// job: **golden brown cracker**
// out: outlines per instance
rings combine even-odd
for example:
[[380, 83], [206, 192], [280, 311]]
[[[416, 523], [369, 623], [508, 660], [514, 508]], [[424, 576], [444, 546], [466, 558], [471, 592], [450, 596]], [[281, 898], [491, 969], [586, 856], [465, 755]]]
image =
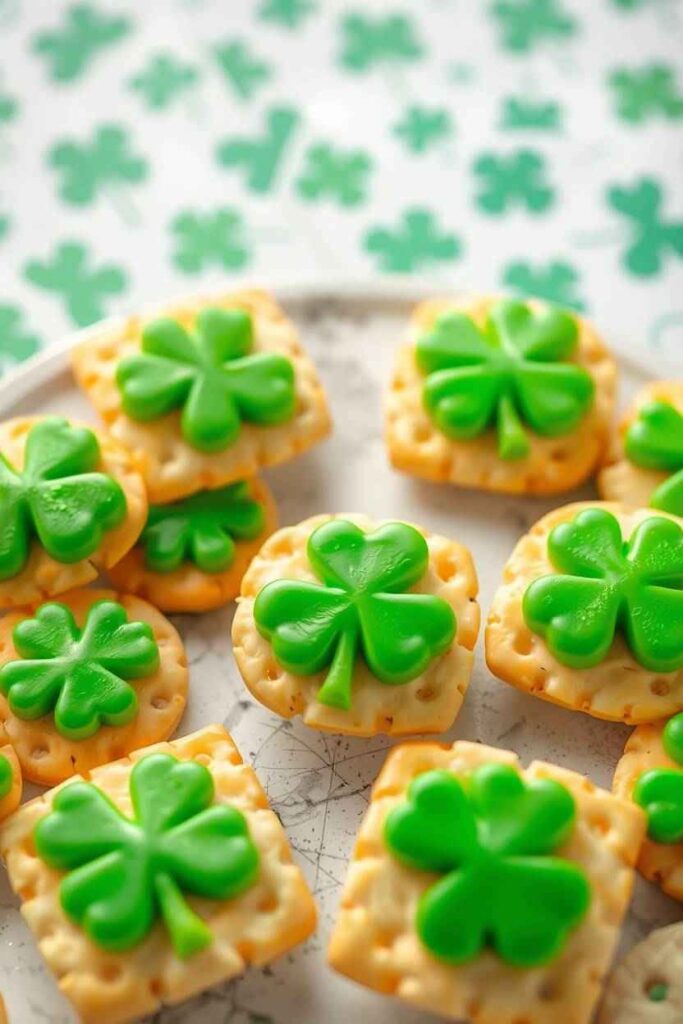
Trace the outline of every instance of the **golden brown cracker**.
[[179, 569], [166, 573], [160, 573], [147, 568], [143, 549], [135, 546], [109, 574], [114, 584], [129, 592], [138, 594], [163, 611], [174, 613], [192, 613], [205, 612], [219, 607], [236, 598], [246, 569], [264, 542], [277, 528], [277, 509], [271, 491], [262, 479], [254, 478], [250, 483], [250, 496], [265, 508], [265, 525], [261, 535], [251, 540], [235, 540], [235, 558], [231, 565], [221, 572], [207, 573], [190, 563], [183, 564]]
[[449, 602], [457, 618], [457, 631], [452, 647], [433, 661], [419, 677], [403, 685], [387, 686], [372, 674], [362, 657], [357, 659], [354, 673], [352, 707], [346, 711], [319, 703], [315, 697], [325, 675], [295, 676], [277, 663], [270, 644], [257, 630], [252, 609], [257, 595], [267, 583], [282, 578], [315, 581], [307, 556], [308, 538], [316, 528], [333, 518], [348, 520], [368, 533], [383, 524], [360, 515], [318, 516], [278, 531], [263, 546], [244, 576], [232, 633], [234, 656], [243, 679], [254, 696], [271, 710], [287, 719], [300, 714], [307, 725], [321, 730], [361, 736], [446, 731], [459, 712], [470, 680], [480, 617], [477, 601], [478, 583], [472, 557], [464, 546], [416, 526], [426, 539], [429, 550], [429, 568], [424, 578], [412, 588], [412, 592], [433, 594]]
[[[0, 692], [0, 720], [15, 750], [26, 779], [44, 785], [54, 785], [75, 774], [87, 774], [97, 766], [124, 756], [136, 749], [168, 738], [176, 728], [185, 708], [188, 686], [188, 668], [184, 646], [175, 628], [156, 608], [136, 596], [107, 590], [84, 589], [60, 595], [59, 601], [71, 609], [78, 625], [82, 628], [88, 609], [99, 600], [120, 601], [131, 621], [141, 621], [150, 624], [159, 648], [160, 664], [155, 673], [132, 682], [138, 699], [138, 711], [130, 723], [120, 726], [103, 726], [91, 737], [81, 740], [68, 739], [57, 731], [52, 714], [31, 721], [18, 718], [11, 712], [5, 695]], [[0, 665], [19, 658], [11, 638], [16, 623], [34, 614], [32, 610], [25, 609], [9, 614], [0, 620]]]
[[609, 979], [597, 1024], [680, 1024], [683, 1020], [683, 923], [677, 923], [654, 931], [628, 953], [613, 971]]
[[[175, 303], [144, 316], [135, 316], [89, 333], [87, 340], [72, 350], [72, 366], [78, 383], [92, 401], [112, 436], [129, 450], [146, 483], [150, 501], [156, 504], [170, 502], [202, 489], [211, 489], [255, 476], [261, 468], [287, 461], [311, 447], [330, 432], [331, 422], [325, 394], [312, 361], [301, 347], [296, 330], [271, 296], [259, 290], [242, 290]], [[222, 452], [207, 454], [192, 447], [181, 436], [179, 410], [152, 422], [136, 422], [124, 414], [115, 377], [117, 365], [121, 359], [139, 352], [141, 332], [146, 321], [163, 315], [172, 318], [191, 329], [199, 312], [208, 307], [243, 310], [252, 316], [254, 328], [254, 350], [280, 353], [291, 361], [295, 370], [296, 410], [292, 420], [278, 426], [264, 427], [243, 422], [238, 440]]]
[[583, 711], [597, 718], [633, 724], [660, 719], [683, 708], [683, 670], [663, 674], [648, 670], [637, 662], [623, 637], [618, 633], [605, 659], [594, 668], [574, 669], [560, 663], [549, 650], [543, 638], [532, 632], [525, 622], [522, 609], [523, 597], [529, 585], [539, 577], [556, 572], [548, 556], [547, 543], [550, 532], [560, 523], [569, 521], [585, 508], [605, 508], [618, 518], [624, 538], [628, 538], [642, 521], [654, 515], [667, 516], [649, 509], [634, 510], [617, 504], [594, 502], [571, 504], [558, 508], [542, 518], [517, 544], [503, 571], [503, 580], [494, 597], [487, 623], [485, 638], [487, 664], [493, 674], [521, 690], [570, 709]]
[[[12, 814], [20, 804], [22, 795], [23, 786], [22, 775], [19, 761], [12, 745], [6, 742], [7, 737], [5, 729], [0, 722], [0, 755], [7, 759], [12, 769], [12, 783], [9, 791], [0, 801], [0, 821]], [[0, 1024], [3, 1020], [0, 1013]], [[2, 1009], [0, 996], [0, 1010]]]
[[[576, 318], [579, 330], [578, 348], [573, 360], [591, 374], [595, 384], [594, 405], [575, 430], [563, 436], [550, 438], [527, 431], [531, 452], [523, 459], [506, 461], [499, 457], [495, 430], [490, 430], [473, 440], [459, 441], [446, 437], [431, 420], [423, 404], [424, 377], [415, 361], [415, 344], [418, 336], [431, 328], [440, 316], [451, 311], [463, 311], [479, 325], [484, 324], [489, 309], [498, 296], [424, 301], [414, 310], [407, 343], [399, 349], [394, 374], [385, 403], [385, 439], [391, 463], [397, 469], [432, 481], [513, 494], [556, 494], [570, 490], [589, 477], [602, 457], [608, 437], [613, 411], [617, 372], [615, 360], [591, 325], [580, 317]], [[542, 311], [547, 305], [537, 300], [528, 300], [532, 309]]]
[[[107, 435], [86, 424], [77, 423], [76, 426], [87, 426], [96, 436], [100, 447], [101, 459], [97, 469], [113, 478], [121, 486], [126, 498], [127, 510], [125, 519], [119, 526], [104, 533], [100, 547], [91, 556], [76, 563], [67, 564], [58, 562], [49, 555], [36, 540], [32, 542], [28, 561], [22, 571], [13, 577], [0, 582], [0, 609], [33, 605], [73, 588], [85, 585], [97, 578], [100, 572], [115, 565], [134, 544], [145, 524], [147, 513], [147, 499], [143, 482], [127, 451]], [[16, 469], [23, 469], [25, 443], [30, 429], [44, 417], [21, 417], [0, 424], [0, 451]]]
[[217, 901], [186, 897], [193, 910], [204, 918], [214, 935], [213, 944], [184, 962], [175, 956], [163, 926], [158, 922], [143, 943], [125, 953], [108, 953], [97, 946], [63, 913], [59, 899], [60, 873], [47, 867], [36, 854], [33, 836], [36, 825], [50, 810], [56, 789], [24, 805], [0, 830], [0, 851], [6, 862], [11, 885], [22, 901], [22, 913], [56, 981], [85, 1024], [125, 1024], [168, 1005], [174, 1005], [210, 987], [242, 973], [249, 964], [262, 966], [306, 939], [316, 927], [315, 903], [298, 868], [294, 865], [285, 833], [252, 768], [244, 764], [234, 743], [222, 726], [212, 725], [181, 739], [135, 751], [128, 758], [94, 769], [90, 778], [126, 815], [131, 813], [129, 778], [134, 762], [154, 751], [205, 764], [213, 776], [216, 802], [236, 806], [244, 815], [260, 856], [259, 877], [254, 885], [233, 900]]

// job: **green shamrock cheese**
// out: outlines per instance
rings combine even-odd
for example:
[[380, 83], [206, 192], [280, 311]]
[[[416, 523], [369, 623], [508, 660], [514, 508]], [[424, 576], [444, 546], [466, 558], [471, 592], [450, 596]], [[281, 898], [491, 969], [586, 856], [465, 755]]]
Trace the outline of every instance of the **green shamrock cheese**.
[[20, 719], [33, 720], [53, 712], [55, 725], [60, 734], [70, 739], [83, 740], [95, 734], [102, 725], [123, 726], [135, 716], [138, 705], [135, 691], [128, 681], [151, 675], [159, 667], [159, 650], [150, 626], [142, 622], [129, 622], [124, 608], [115, 601], [99, 601], [90, 607], [83, 630], [79, 629], [69, 608], [59, 603], [44, 604], [35, 612], [35, 617], [24, 619], [15, 626], [13, 633], [14, 646], [21, 659], [8, 662], [0, 670], [0, 689], [8, 699], [10, 710]]
[[622, 632], [638, 664], [654, 672], [673, 672], [683, 667], [683, 529], [674, 520], [654, 515], [640, 523], [628, 541], [623, 541], [619, 521], [608, 510], [590, 508], [580, 512], [573, 520], [556, 526], [548, 538], [548, 554], [558, 573], [537, 579], [528, 588], [523, 599], [523, 614], [528, 627], [543, 638], [553, 655], [562, 663], [574, 668], [589, 668], [602, 662], [610, 650], [617, 631]]
[[590, 901], [590, 886], [580, 866], [552, 854], [569, 838], [575, 823], [575, 804], [569, 791], [559, 783], [547, 779], [525, 782], [511, 766], [490, 763], [481, 766], [466, 777], [458, 777], [445, 770], [431, 770], [415, 778], [409, 788], [406, 801], [389, 812], [385, 825], [385, 843], [393, 855], [409, 868], [442, 876], [425, 891], [418, 904], [416, 926], [421, 941], [434, 956], [450, 964], [462, 964], [474, 959], [489, 945], [503, 960], [517, 967], [530, 968], [547, 963], [560, 954], [569, 935], [586, 914]]
[[8, 758], [4, 755], [0, 753], [0, 801], [4, 799], [10, 792], [13, 784], [13, 771], [12, 766]]
[[149, 754], [136, 763], [129, 778], [133, 817], [127, 819], [97, 786], [79, 781], [65, 786], [55, 795], [52, 811], [37, 823], [34, 834], [37, 853], [48, 866], [67, 873], [60, 883], [60, 901], [65, 913], [83, 929], [94, 943], [109, 951], [124, 952], [142, 943], [158, 917], [163, 919], [177, 956], [185, 959], [212, 943], [212, 933], [202, 918], [191, 910], [184, 897], [185, 891], [207, 899], [226, 900], [235, 897], [255, 883], [259, 868], [259, 856], [243, 814], [235, 807], [214, 803], [214, 782], [206, 766], [192, 761], [181, 762], [166, 754]]
[[664, 749], [671, 759], [681, 766], [681, 769], [658, 768], [647, 771], [640, 775], [634, 788], [633, 798], [648, 814], [648, 835], [656, 842], [664, 844], [683, 843], [683, 769], [683, 713], [679, 713], [670, 719], [664, 729], [662, 738]]
[[628, 459], [636, 465], [670, 474], [664, 482], [656, 488], [650, 498], [651, 506], [683, 517], [683, 415], [669, 403], [661, 401], [652, 401], [643, 407], [627, 432], [625, 440], [625, 449]]
[[426, 540], [418, 531], [404, 523], [387, 523], [368, 535], [349, 521], [339, 519], [326, 522], [312, 533], [308, 542], [308, 559], [315, 574], [322, 583], [283, 579], [268, 583], [257, 596], [253, 611], [258, 630], [272, 645], [276, 657], [286, 669], [299, 675], [311, 675], [330, 667], [327, 677], [316, 698], [320, 703], [345, 710], [350, 709], [354, 665], [360, 647], [370, 670], [383, 684], [401, 685], [419, 676], [433, 660], [451, 647], [457, 625], [451, 606], [439, 596], [406, 592], [427, 572], [429, 556]]
[[497, 430], [499, 456], [506, 460], [522, 459], [528, 455], [530, 447], [524, 424], [541, 436], [554, 437], [564, 435], [575, 429], [591, 407], [594, 395], [594, 384], [589, 372], [569, 361], [578, 346], [577, 322], [569, 313], [554, 308], [542, 313], [534, 313], [523, 301], [503, 300], [492, 304], [486, 324], [481, 329], [465, 313], [451, 312], [440, 317], [432, 330], [417, 339], [416, 363], [426, 377], [423, 398], [428, 415], [443, 434], [455, 440], [470, 440], [493, 427]]
[[241, 422], [246, 421], [261, 426], [272, 426], [291, 420], [295, 410], [294, 368], [290, 360], [279, 354], [267, 352], [250, 353], [253, 346], [253, 325], [249, 314], [237, 309], [227, 310], [212, 308], [201, 311], [197, 318], [194, 333], [189, 333], [178, 321], [162, 318], [148, 324], [142, 333], [142, 353], [122, 359], [117, 368], [117, 383], [121, 392], [124, 411], [134, 420], [153, 421], [181, 408], [181, 434], [192, 447], [205, 452], [223, 451], [238, 439]]
[[28, 560], [31, 539], [34, 535], [48, 554], [60, 563], [75, 563], [93, 554], [101, 544], [103, 533], [118, 526], [126, 516], [126, 498], [119, 484], [109, 476], [94, 470], [100, 460], [100, 448], [96, 437], [90, 429], [72, 426], [64, 419], [49, 417], [31, 427], [26, 441], [23, 471], [17, 471], [0, 452], [0, 581], [19, 575]]
[[231, 565], [235, 556], [235, 539], [244, 540], [256, 538], [265, 528], [265, 515], [262, 505], [249, 497], [248, 483], [240, 482], [219, 489], [201, 492], [181, 501], [167, 505], [151, 506], [146, 526], [141, 538], [147, 567], [156, 572], [172, 572], [186, 562], [192, 562], [205, 573], [222, 572]]

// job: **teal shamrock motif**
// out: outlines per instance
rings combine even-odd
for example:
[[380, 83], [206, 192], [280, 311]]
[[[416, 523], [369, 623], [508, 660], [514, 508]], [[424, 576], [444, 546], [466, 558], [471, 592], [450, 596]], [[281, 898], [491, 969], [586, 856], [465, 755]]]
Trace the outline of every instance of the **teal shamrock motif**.
[[234, 40], [216, 45], [213, 50], [216, 61], [226, 80], [238, 98], [245, 100], [251, 99], [260, 88], [271, 78], [272, 70], [270, 66], [253, 55], [243, 41]]
[[518, 150], [507, 156], [484, 152], [474, 163], [473, 170], [481, 186], [475, 200], [479, 209], [488, 214], [498, 216], [515, 207], [526, 208], [530, 213], [539, 214], [547, 210], [555, 201], [555, 189], [548, 183], [545, 160], [540, 153], [530, 150]]
[[500, 126], [502, 131], [546, 131], [550, 132], [559, 131], [562, 125], [562, 110], [558, 102], [552, 101], [534, 101], [526, 97], [511, 96], [504, 98]]
[[275, 182], [283, 160], [286, 149], [296, 128], [300, 122], [300, 116], [296, 109], [288, 107], [272, 107], [267, 111], [265, 132], [261, 135], [255, 137], [235, 136], [229, 137], [222, 141], [217, 148], [216, 154], [218, 162], [228, 168], [237, 168], [246, 172], [246, 185], [252, 191], [260, 194], [270, 191]]
[[53, 81], [68, 82], [75, 80], [83, 73], [96, 55], [102, 50], [122, 39], [131, 30], [131, 22], [125, 17], [100, 13], [97, 8], [88, 3], [72, 4], [68, 9], [63, 26], [60, 30], [44, 31], [33, 36], [32, 47], [35, 52], [45, 58], [48, 64], [48, 73]]
[[657, 116], [670, 120], [683, 118], [683, 95], [678, 91], [674, 67], [660, 64], [651, 64], [640, 69], [631, 70], [624, 68], [614, 71], [608, 79], [615, 95], [617, 115], [624, 121], [632, 123], [640, 123]]
[[666, 479], [652, 493], [649, 500], [651, 506], [683, 517], [683, 415], [672, 404], [662, 401], [651, 401], [641, 408], [637, 417], [627, 431], [624, 441], [626, 456], [634, 464], [667, 474]]
[[642, 521], [629, 538], [623, 538], [619, 521], [602, 507], [582, 510], [573, 520], [557, 525], [548, 538], [548, 554], [556, 573], [539, 578], [530, 584], [523, 597], [523, 613], [528, 628], [543, 638], [551, 653], [563, 664], [580, 669], [595, 667], [607, 657], [618, 631], [622, 633], [636, 661], [653, 672], [673, 672], [683, 667], [683, 529], [675, 520], [654, 515]]
[[306, 201], [313, 202], [325, 197], [335, 199], [342, 206], [351, 207], [362, 203], [366, 197], [367, 187], [367, 179], [372, 167], [372, 161], [368, 154], [359, 150], [345, 152], [323, 143], [309, 147], [306, 154], [306, 165], [296, 184], [297, 193]]
[[24, 277], [39, 288], [57, 293], [61, 297], [72, 320], [77, 326], [86, 326], [104, 317], [108, 299], [125, 291], [127, 280], [125, 272], [118, 266], [110, 264], [91, 269], [89, 251], [81, 243], [71, 241], [58, 244], [51, 261], [30, 261], [24, 268]]
[[243, 220], [238, 211], [230, 208], [224, 208], [204, 214], [188, 211], [180, 212], [171, 223], [171, 231], [176, 241], [176, 247], [172, 257], [175, 266], [184, 273], [195, 274], [212, 265], [218, 265], [230, 270], [239, 270], [248, 263], [250, 256]]
[[263, 21], [275, 23], [292, 30], [297, 29], [307, 17], [317, 9], [317, 5], [311, 0], [265, 0], [258, 9], [258, 17]]
[[202, 764], [159, 753], [143, 756], [132, 768], [129, 785], [133, 811], [132, 818], [125, 817], [105, 793], [91, 782], [69, 782], [55, 795], [50, 812], [39, 820], [34, 832], [37, 855], [52, 868], [66, 873], [59, 886], [60, 902], [65, 913], [82, 928], [96, 945], [113, 952], [124, 952], [142, 943], [159, 916], [168, 930], [176, 956], [184, 960], [210, 945], [214, 938], [209, 925], [186, 903], [185, 892], [213, 900], [231, 900], [253, 885], [259, 873], [259, 854], [243, 814], [231, 804], [214, 803], [215, 787], [210, 770]]
[[13, 97], [4, 93], [0, 93], [0, 125], [4, 123], [8, 123], [16, 118], [19, 108], [18, 101]]
[[2, 242], [6, 237], [9, 234], [11, 222], [9, 217], [5, 215], [0, 215], [0, 242]]
[[670, 768], [665, 767], [651, 769], [641, 774], [636, 781], [633, 792], [633, 800], [646, 811], [648, 818], [648, 836], [656, 842], [666, 844], [683, 843], [683, 712], [669, 719], [662, 733], [662, 745], [665, 752], [678, 767]]
[[536, 313], [527, 304], [514, 300], [499, 300], [491, 306], [487, 320], [481, 328], [464, 313], [453, 312], [442, 315], [431, 330], [418, 337], [415, 354], [417, 365], [425, 376], [423, 399], [427, 411], [439, 430], [455, 440], [469, 440], [496, 426], [499, 456], [510, 461], [528, 456], [530, 445], [524, 424], [541, 436], [561, 436], [575, 429], [590, 408], [594, 394], [593, 380], [588, 372], [570, 360], [577, 347], [578, 331], [575, 318], [555, 307]]
[[391, 228], [378, 226], [369, 230], [364, 239], [364, 247], [367, 252], [378, 257], [380, 269], [390, 273], [408, 272], [442, 262], [449, 263], [457, 259], [461, 252], [461, 241], [454, 235], [440, 230], [435, 216], [431, 211], [421, 208], [412, 208], [405, 211], [398, 226]]
[[406, 799], [391, 810], [385, 819], [384, 836], [388, 850], [407, 868], [442, 877], [430, 883], [417, 903], [416, 928], [419, 938], [432, 955], [452, 966], [475, 960], [488, 945], [504, 961], [522, 969], [547, 964], [561, 953], [571, 932], [582, 921], [590, 905], [591, 889], [581, 866], [556, 854], [573, 832], [577, 810], [571, 793], [560, 783], [547, 779], [524, 780], [510, 765], [486, 763], [464, 777], [440, 769], [423, 772], [410, 783]]
[[131, 184], [138, 183], [145, 179], [148, 169], [146, 160], [132, 151], [127, 130], [120, 125], [108, 124], [98, 126], [91, 144], [86, 143], [80, 144], [73, 140], [66, 139], [55, 144], [49, 151], [49, 164], [60, 172], [62, 177], [59, 193], [66, 202], [83, 205], [93, 202], [100, 191], [114, 184], [126, 183]]
[[264, 507], [250, 497], [248, 484], [243, 481], [221, 488], [200, 492], [178, 502], [150, 507], [147, 523], [140, 539], [147, 567], [155, 572], [163, 573], [175, 571], [184, 563], [190, 562], [206, 573], [221, 572], [233, 563], [236, 551], [235, 540], [255, 539], [265, 529]]
[[0, 371], [7, 369], [26, 359], [37, 352], [41, 346], [39, 338], [23, 325], [23, 314], [19, 307], [3, 304], [0, 308]]
[[10, 709], [19, 719], [34, 720], [53, 713], [55, 726], [60, 734], [72, 740], [82, 740], [96, 734], [102, 726], [121, 726], [130, 722], [137, 712], [138, 702], [136, 693], [129, 681], [152, 675], [159, 667], [159, 649], [150, 626], [143, 622], [130, 622], [123, 606], [113, 601], [99, 601], [90, 606], [83, 629], [79, 628], [70, 609], [62, 603], [47, 603], [38, 608], [34, 617], [21, 620], [13, 630], [13, 642], [20, 659], [6, 662], [0, 670], [0, 689], [8, 699]]
[[547, 264], [534, 266], [525, 260], [508, 264], [504, 272], [503, 283], [506, 288], [523, 295], [536, 297], [555, 304], [580, 311], [585, 309], [585, 303], [576, 291], [579, 284], [579, 274], [575, 267], [564, 261], [554, 261]]
[[560, 0], [497, 0], [491, 6], [491, 12], [498, 22], [501, 34], [501, 43], [504, 48], [514, 53], [527, 53], [543, 42], [550, 41], [563, 42], [577, 32], [577, 21], [565, 11]]
[[254, 342], [252, 318], [240, 309], [205, 308], [197, 316], [194, 331], [188, 332], [178, 321], [162, 318], [148, 323], [142, 332], [141, 353], [123, 359], [118, 363], [116, 377], [124, 410], [131, 418], [142, 421], [153, 421], [177, 409], [181, 410], [180, 424], [183, 438], [197, 450], [211, 452], [222, 451], [237, 440], [243, 421], [270, 427], [288, 421], [294, 414], [296, 401], [293, 364], [286, 357], [274, 352], [252, 352]]
[[450, 116], [447, 110], [443, 108], [430, 108], [414, 105], [407, 108], [402, 119], [394, 126], [393, 133], [397, 138], [401, 139], [410, 151], [420, 154], [426, 152], [444, 139], [449, 137], [452, 133], [452, 125]]
[[382, 64], [410, 63], [420, 59], [424, 53], [424, 49], [416, 34], [414, 24], [405, 15], [393, 14], [371, 18], [359, 13], [350, 13], [343, 18], [341, 27], [344, 38], [340, 61], [341, 65], [351, 72], [358, 73], [366, 71]]
[[198, 81], [199, 75], [195, 68], [179, 60], [171, 54], [160, 53], [150, 59], [145, 69], [129, 79], [130, 88], [139, 93], [151, 110], [163, 110], [171, 106], [175, 99]]
[[631, 187], [613, 185], [607, 192], [607, 203], [630, 223], [631, 241], [623, 254], [622, 261], [625, 267], [636, 276], [652, 276], [660, 271], [666, 255], [670, 252], [679, 258], [683, 258], [683, 220], [673, 221], [664, 220], [661, 210], [663, 199], [662, 187], [654, 179], [642, 178]]

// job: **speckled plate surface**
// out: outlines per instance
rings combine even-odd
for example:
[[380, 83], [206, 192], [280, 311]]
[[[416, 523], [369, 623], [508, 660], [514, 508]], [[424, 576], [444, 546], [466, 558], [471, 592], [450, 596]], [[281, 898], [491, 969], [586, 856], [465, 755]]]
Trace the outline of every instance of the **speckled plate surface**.
[[[368, 801], [368, 792], [391, 743], [387, 739], [355, 740], [316, 733], [297, 721], [282, 721], [254, 702], [242, 684], [231, 656], [230, 631], [233, 609], [229, 607], [209, 615], [175, 617], [188, 648], [191, 666], [190, 699], [178, 733], [185, 734], [213, 721], [223, 722], [263, 781], [318, 902], [321, 918], [317, 934], [307, 944], [265, 970], [251, 970], [245, 977], [154, 1017], [156, 1024], [344, 1024], [353, 1019], [381, 1024], [417, 1024], [435, 1019], [363, 990], [333, 973], [325, 965], [325, 950], [354, 836]], [[335, 421], [333, 438], [301, 459], [269, 473], [284, 525], [320, 512], [363, 512], [375, 518], [402, 517], [460, 540], [472, 549], [480, 578], [482, 611], [486, 614], [503, 565], [520, 534], [560, 501], [495, 497], [415, 481], [391, 471], [383, 450], [381, 397], [411, 304], [428, 292], [412, 287], [380, 293], [355, 289], [276, 289], [319, 369], [330, 397]], [[629, 730], [563, 710], [523, 694], [489, 676], [480, 642], [473, 679], [461, 715], [444, 739], [467, 738], [514, 749], [525, 762], [539, 757], [586, 773], [599, 785], [608, 787]], [[74, 1018], [43, 964], [3, 874], [0, 878], [0, 990], [6, 998], [12, 1024], [71, 1024]], [[37, 413], [62, 413], [92, 421], [94, 414], [71, 381], [65, 345], [54, 348], [7, 379], [0, 388], [0, 418]], [[680, 907], [639, 878], [635, 898], [623, 932], [623, 952], [658, 927], [680, 919]], [[622, 365], [621, 405], [648, 376], [637, 358]], [[568, 501], [592, 496], [593, 487], [566, 496]]]

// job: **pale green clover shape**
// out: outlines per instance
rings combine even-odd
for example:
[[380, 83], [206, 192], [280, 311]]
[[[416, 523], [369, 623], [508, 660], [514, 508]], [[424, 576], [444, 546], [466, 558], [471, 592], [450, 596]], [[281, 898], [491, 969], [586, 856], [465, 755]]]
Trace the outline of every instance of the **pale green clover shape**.
[[637, 276], [648, 277], [659, 273], [668, 253], [683, 257], [683, 220], [665, 219], [662, 210], [664, 195], [661, 185], [653, 179], [641, 178], [631, 187], [614, 185], [607, 190], [607, 201], [611, 207], [630, 222], [631, 238], [622, 256], [622, 262], [629, 271]]
[[42, 31], [32, 38], [32, 49], [47, 59], [50, 77], [56, 82], [69, 82], [80, 76], [97, 53], [123, 38], [131, 30], [131, 22], [123, 16], [107, 16], [89, 3], [71, 4], [67, 10], [62, 30]]
[[359, 13], [350, 13], [343, 18], [341, 26], [344, 37], [344, 44], [340, 59], [341, 65], [351, 72], [358, 73], [363, 72], [381, 64], [394, 64], [415, 62], [423, 56], [424, 49], [416, 35], [413, 22], [401, 14], [390, 14], [385, 17], [379, 16], [371, 18]]
[[393, 127], [393, 134], [404, 142], [408, 149], [415, 153], [420, 154], [427, 152], [440, 142], [451, 135], [452, 131], [451, 119], [447, 109], [443, 108], [429, 108], [417, 105], [413, 105], [407, 108], [402, 119]]
[[145, 68], [129, 80], [130, 88], [139, 93], [151, 110], [163, 110], [169, 107], [177, 97], [197, 82], [199, 75], [194, 67], [179, 60], [171, 53], [159, 53], [150, 59]]
[[391, 273], [403, 273], [440, 263], [450, 263], [461, 255], [461, 243], [458, 237], [440, 228], [434, 213], [422, 208], [411, 208], [404, 211], [401, 221], [395, 228], [380, 226], [371, 228], [365, 236], [364, 245], [367, 252], [377, 256], [380, 270]]
[[264, 194], [270, 191], [276, 182], [285, 155], [301, 119], [299, 112], [295, 108], [283, 106], [275, 106], [266, 111], [265, 118], [265, 128], [262, 134], [254, 136], [231, 136], [224, 139], [217, 147], [216, 158], [221, 165], [230, 169], [237, 168], [245, 173], [245, 181], [248, 189], [257, 194]]
[[90, 606], [83, 628], [79, 629], [70, 608], [60, 603], [43, 604], [32, 617], [21, 620], [13, 631], [14, 646], [21, 659], [5, 663], [0, 670], [0, 688], [7, 698], [11, 711], [19, 718], [32, 721], [53, 712], [55, 725], [60, 734], [72, 740], [82, 740], [94, 735], [103, 725], [120, 726], [130, 722], [137, 712], [138, 703], [135, 691], [128, 681], [149, 676], [158, 669], [159, 651], [151, 627], [145, 622], [129, 622], [125, 609], [118, 602], [103, 600]]
[[103, 188], [120, 183], [136, 184], [144, 180], [148, 171], [147, 160], [131, 151], [129, 136], [125, 128], [115, 123], [98, 126], [91, 144], [85, 143], [81, 144], [71, 139], [59, 141], [51, 149], [49, 155], [50, 165], [58, 170], [62, 176], [60, 195], [66, 202], [82, 205], [92, 202]]
[[187, 210], [179, 213], [171, 223], [171, 231], [177, 244], [172, 257], [175, 267], [187, 274], [197, 274], [209, 266], [217, 265], [229, 270], [239, 270], [249, 262], [250, 252], [245, 225], [241, 215], [235, 208], [221, 208], [211, 212], [200, 213]]
[[11, 305], [0, 305], [0, 369], [11, 367], [32, 355], [39, 350], [41, 344], [39, 338], [29, 329], [24, 326], [22, 312], [18, 307]]
[[258, 10], [258, 16], [261, 20], [280, 25], [290, 30], [296, 30], [317, 8], [317, 4], [310, 0], [264, 0]]
[[372, 160], [366, 152], [360, 150], [350, 151], [341, 151], [326, 144], [319, 144], [310, 147], [306, 154], [306, 164], [304, 170], [296, 183], [297, 193], [306, 201], [313, 202], [328, 196], [338, 201], [342, 206], [351, 207], [362, 203], [366, 197], [368, 176], [372, 168]]
[[124, 952], [141, 944], [159, 916], [164, 921], [176, 955], [184, 960], [210, 945], [214, 936], [205, 921], [187, 905], [185, 892], [213, 900], [231, 900], [253, 885], [259, 873], [259, 854], [243, 814], [234, 806], [214, 803], [214, 781], [208, 768], [194, 761], [179, 761], [166, 754], [147, 754], [134, 765], [129, 780], [134, 815], [128, 819], [98, 786], [80, 781], [65, 785], [54, 797], [51, 811], [38, 822], [34, 832], [37, 855], [51, 867], [66, 874], [58, 887], [63, 910], [99, 946], [111, 952]]
[[533, 214], [541, 214], [551, 207], [555, 199], [555, 189], [548, 183], [545, 158], [537, 151], [521, 149], [506, 155], [485, 152], [474, 161], [473, 170], [481, 185], [475, 200], [478, 208], [489, 215], [500, 216], [515, 207], [522, 207]]
[[541, 43], [548, 41], [563, 42], [577, 32], [577, 22], [565, 11], [560, 0], [497, 0], [491, 6], [492, 13], [499, 23], [501, 31], [501, 41], [504, 48], [515, 53], [528, 53]]
[[271, 78], [272, 70], [270, 66], [253, 55], [246, 44], [240, 40], [231, 40], [215, 46], [213, 52], [218, 65], [232, 89], [240, 99], [249, 100]]
[[553, 304], [580, 311], [585, 308], [585, 303], [576, 290], [579, 284], [579, 274], [577, 269], [566, 261], [558, 260], [545, 264], [533, 265], [526, 261], [513, 262], [506, 267], [503, 276], [503, 283], [506, 288], [526, 296], [536, 297]]
[[79, 326], [86, 326], [105, 317], [107, 300], [125, 291], [127, 280], [126, 272], [117, 265], [109, 264], [92, 268], [90, 254], [87, 248], [79, 242], [69, 241], [58, 244], [52, 258], [42, 262], [35, 260], [26, 264], [24, 271], [25, 278], [36, 286], [60, 295], [73, 322]]

